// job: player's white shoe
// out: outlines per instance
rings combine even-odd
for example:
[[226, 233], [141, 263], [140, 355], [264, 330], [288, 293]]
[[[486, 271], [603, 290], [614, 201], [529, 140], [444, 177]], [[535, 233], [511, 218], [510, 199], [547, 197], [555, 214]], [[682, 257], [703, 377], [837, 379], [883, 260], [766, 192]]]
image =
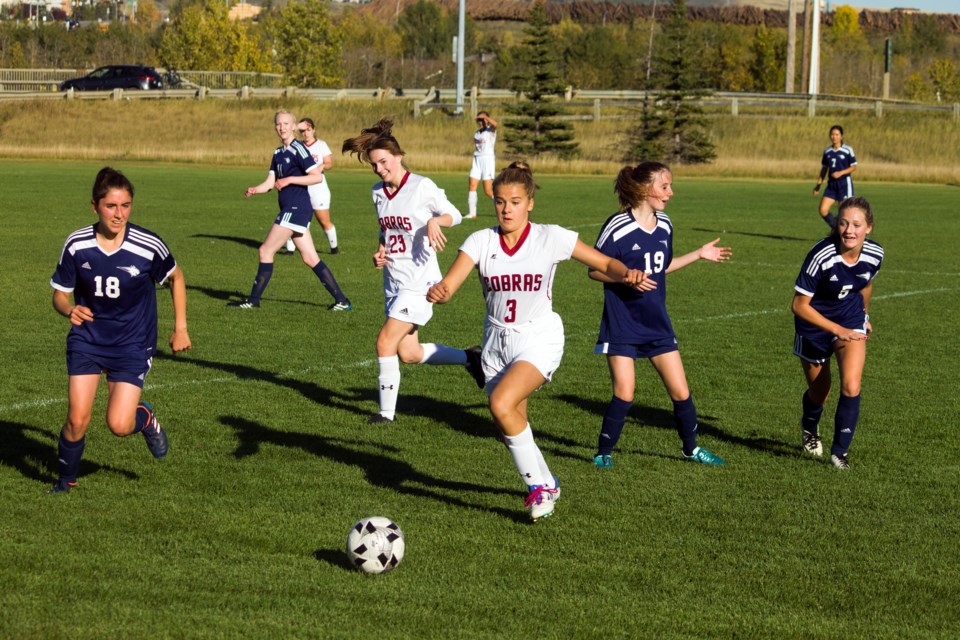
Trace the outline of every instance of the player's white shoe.
[[850, 470], [850, 465], [846, 455], [840, 455], [832, 454], [830, 460], [832, 465], [839, 470]]
[[823, 452], [822, 443], [820, 436], [802, 429], [802, 448], [804, 452], [816, 456], [822, 456]]
[[554, 508], [554, 504], [559, 494], [559, 488], [549, 488], [544, 485], [536, 485], [531, 488], [525, 501], [525, 505], [529, 510], [531, 520], [535, 522], [542, 518], [552, 515]]

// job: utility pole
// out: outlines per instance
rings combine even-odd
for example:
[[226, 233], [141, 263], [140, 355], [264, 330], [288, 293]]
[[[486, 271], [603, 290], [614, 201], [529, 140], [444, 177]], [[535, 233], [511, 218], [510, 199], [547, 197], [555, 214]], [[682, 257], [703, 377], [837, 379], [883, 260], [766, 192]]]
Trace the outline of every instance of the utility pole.
[[465, 0], [459, 0], [458, 31], [456, 57], [457, 68], [456, 87], [456, 103], [455, 114], [463, 114], [464, 94], [464, 69], [465, 17], [466, 13]]
[[794, 93], [795, 84], [796, 40], [796, 21], [797, 15], [795, 3], [796, 0], [788, 0], [788, 32], [786, 62], [785, 93], [791, 94]]
[[811, 95], [817, 95], [819, 86], [820, 37], [820, 0], [813, 0], [811, 32], [810, 73], [808, 93]]
[[801, 62], [801, 72], [800, 85], [802, 88], [807, 86], [809, 74], [810, 44], [810, 4], [811, 0], [803, 0], [803, 30]]

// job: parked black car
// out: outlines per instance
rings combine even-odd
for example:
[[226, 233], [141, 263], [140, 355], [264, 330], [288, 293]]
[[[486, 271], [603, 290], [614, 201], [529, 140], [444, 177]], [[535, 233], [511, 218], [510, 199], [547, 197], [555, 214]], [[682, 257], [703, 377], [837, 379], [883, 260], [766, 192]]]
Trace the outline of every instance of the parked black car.
[[116, 88], [127, 89], [160, 89], [164, 86], [161, 76], [153, 67], [141, 65], [111, 65], [98, 68], [88, 75], [64, 81], [60, 86], [61, 92], [72, 88], [79, 91], [88, 90], [111, 90]]

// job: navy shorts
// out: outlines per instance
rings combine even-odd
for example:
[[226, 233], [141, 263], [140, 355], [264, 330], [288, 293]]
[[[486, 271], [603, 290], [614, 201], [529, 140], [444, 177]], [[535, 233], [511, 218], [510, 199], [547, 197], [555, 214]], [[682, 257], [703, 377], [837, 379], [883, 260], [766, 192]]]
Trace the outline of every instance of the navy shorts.
[[66, 356], [67, 370], [69, 376], [82, 375], [99, 375], [106, 372], [108, 382], [125, 382], [143, 388], [145, 378], [152, 365], [152, 357], [136, 356], [106, 356], [68, 350]]
[[846, 199], [854, 196], [852, 183], [853, 182], [845, 178], [835, 182], [828, 182], [823, 197], [830, 198], [837, 202], [841, 202]]
[[297, 233], [302, 234], [306, 232], [313, 217], [313, 209], [308, 206], [304, 207], [290, 208], [279, 212], [273, 223], [290, 229]]
[[650, 342], [637, 344], [615, 343], [598, 343], [595, 347], [594, 353], [598, 354], [622, 356], [628, 357], [634, 359], [647, 359], [670, 352], [678, 350], [677, 342], [675, 337], [671, 337]]

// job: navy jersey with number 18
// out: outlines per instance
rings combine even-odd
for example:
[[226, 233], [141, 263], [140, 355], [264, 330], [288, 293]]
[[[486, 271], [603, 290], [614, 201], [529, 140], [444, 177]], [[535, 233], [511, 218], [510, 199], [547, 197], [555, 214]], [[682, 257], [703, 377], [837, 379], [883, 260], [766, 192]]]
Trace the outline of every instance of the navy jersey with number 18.
[[666, 309], [666, 270], [672, 260], [672, 225], [668, 216], [662, 212], [656, 212], [656, 226], [651, 230], [644, 229], [629, 212], [621, 212], [609, 217], [601, 229], [596, 245], [599, 251], [622, 262], [629, 268], [644, 271], [657, 283], [657, 289], [647, 292], [641, 292], [621, 284], [604, 283], [604, 305], [598, 343], [642, 344], [675, 337], [671, 322]]
[[94, 320], [71, 328], [67, 341], [68, 350], [107, 356], [150, 357], [156, 348], [157, 326], [156, 283], [163, 283], [176, 268], [176, 262], [165, 244], [159, 236], [141, 227], [128, 223], [122, 245], [113, 252], [106, 252], [96, 243], [96, 224], [85, 227], [68, 236], [55, 272], [49, 282], [56, 290], [73, 294], [75, 303], [91, 309]]

